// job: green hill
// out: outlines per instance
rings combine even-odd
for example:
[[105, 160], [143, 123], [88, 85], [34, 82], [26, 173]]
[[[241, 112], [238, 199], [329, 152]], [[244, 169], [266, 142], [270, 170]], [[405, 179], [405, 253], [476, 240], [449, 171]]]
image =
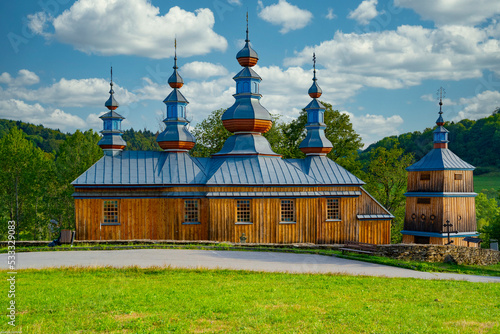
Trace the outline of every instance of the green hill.
[[[491, 116], [474, 121], [465, 119], [456, 123], [452, 122], [448, 122], [444, 125], [449, 131], [449, 148], [463, 160], [476, 166], [475, 175], [479, 175], [500, 170], [500, 127], [500, 113], [496, 111]], [[404, 149], [405, 153], [413, 153], [417, 161], [432, 149], [433, 145], [433, 133], [434, 128], [426, 128], [423, 132], [418, 131], [411, 133], [407, 133], [397, 136], [386, 137], [378, 142], [371, 145], [364, 151], [360, 154], [362, 159], [368, 159], [370, 151], [380, 146], [389, 148], [397, 144]]]

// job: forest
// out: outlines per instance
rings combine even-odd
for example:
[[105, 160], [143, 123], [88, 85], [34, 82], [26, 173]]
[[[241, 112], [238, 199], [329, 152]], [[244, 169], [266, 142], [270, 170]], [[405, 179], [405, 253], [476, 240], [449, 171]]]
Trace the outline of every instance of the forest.
[[[59, 221], [64, 228], [74, 229], [74, 202], [72, 196], [74, 189], [70, 183], [103, 156], [102, 150], [97, 144], [101, 136], [92, 130], [82, 132], [78, 130], [71, 134], [23, 122], [0, 119], [0, 219], [0, 234], [5, 238], [8, 220], [16, 220], [19, 240], [49, 240], [48, 222], [51, 218]], [[405, 210], [406, 172], [405, 168], [421, 158], [432, 149], [432, 128], [385, 138], [363, 150], [362, 138], [354, 130], [348, 115], [332, 109], [330, 104], [322, 102], [327, 108], [325, 113], [326, 135], [334, 146], [328, 157], [335, 161], [366, 182], [365, 188], [383, 205], [396, 216], [392, 226], [392, 243], [400, 242]], [[500, 170], [500, 114], [497, 108], [491, 116], [476, 121], [465, 120], [455, 123], [449, 122], [444, 125], [450, 132], [450, 149], [464, 160], [476, 166], [475, 175]], [[297, 119], [289, 123], [282, 122], [275, 116], [273, 126], [265, 135], [274, 150], [285, 158], [303, 158], [304, 154], [298, 148], [305, 135], [306, 115], [303, 111]], [[226, 138], [231, 135], [223, 126], [220, 118], [225, 109], [214, 111], [192, 129], [197, 141], [195, 148], [190, 152], [193, 156], [206, 157], [220, 150]], [[481, 236], [484, 240], [483, 246], [488, 247], [490, 238], [500, 239], [500, 189], [486, 189], [476, 197], [476, 212]], [[127, 143], [126, 150], [161, 150], [156, 142], [157, 132], [130, 129], [124, 131], [123, 137]]]

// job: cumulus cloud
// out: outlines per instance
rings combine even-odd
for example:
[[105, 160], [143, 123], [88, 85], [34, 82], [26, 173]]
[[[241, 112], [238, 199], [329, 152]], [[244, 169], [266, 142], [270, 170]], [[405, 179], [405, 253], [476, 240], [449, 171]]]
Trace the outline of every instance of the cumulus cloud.
[[417, 1], [411, 0], [395, 0], [394, 3], [396, 6], [413, 9], [416, 12], [424, 19], [431, 20], [440, 25], [454, 24], [469, 25], [475, 25], [495, 16], [500, 14], [500, 2], [497, 0], [477, 0], [473, 1], [467, 0], [421, 0]]
[[379, 0], [365, 0], [354, 10], [349, 13], [348, 18], [356, 20], [360, 24], [366, 25], [374, 18], [379, 14], [377, 11], [376, 6]]
[[46, 109], [38, 103], [32, 105], [20, 100], [12, 99], [7, 100], [0, 100], [0, 118], [23, 121], [36, 124], [42, 124], [47, 127], [54, 128], [58, 128], [63, 131], [72, 130], [86, 127], [86, 122], [79, 117], [65, 112], [57, 108], [51, 109]]
[[420, 26], [403, 25], [392, 31], [369, 32], [360, 34], [336, 32], [333, 39], [324, 41], [318, 45], [309, 46], [284, 61], [285, 66], [301, 66], [310, 62], [311, 54], [315, 51], [319, 63], [326, 68], [326, 77], [333, 76], [341, 77], [346, 81], [364, 86], [394, 89], [419, 85], [424, 80], [432, 79], [439, 80], [458, 80], [482, 77], [482, 72], [486, 69], [500, 74], [500, 44], [496, 35], [499, 31], [499, 22], [484, 29], [462, 26], [445, 26], [434, 29], [427, 29]]
[[402, 125], [404, 121], [400, 115], [394, 115], [389, 117], [385, 117], [381, 115], [377, 115], [367, 114], [359, 116], [346, 111], [341, 112], [348, 115], [353, 125], [354, 130], [362, 137], [365, 148], [369, 145], [387, 136], [397, 135], [400, 133], [398, 127]]
[[[36, 83], [40, 80], [36, 74], [27, 70], [21, 70], [19, 76], [11, 81], [10, 87], [4, 90], [0, 90], [0, 99], [8, 99], [12, 98], [17, 99], [55, 105], [59, 107], [82, 107], [97, 106], [101, 107], [108, 98], [109, 84], [107, 80], [101, 78], [73, 79], [68, 80], [63, 78], [49, 86], [43, 86], [37, 89], [29, 89], [25, 87], [19, 87], [21, 84], [26, 85]], [[120, 104], [125, 105], [137, 100], [136, 96], [132, 93], [116, 84], [115, 83], [114, 88], [116, 98]], [[3, 78], [5, 74], [1, 74], [0, 78]], [[21, 71], [25, 71], [23, 75], [21, 75]], [[5, 77], [11, 77], [8, 73]]]
[[[185, 11], [177, 6], [173, 7], [164, 15], [160, 15], [160, 8], [153, 6], [149, 0], [78, 0], [67, 10], [58, 16], [52, 19], [41, 13], [36, 13], [29, 16], [29, 27], [36, 33], [63, 43], [72, 45], [78, 50], [88, 53], [93, 53], [105, 55], [135, 55], [158, 59], [171, 57], [174, 52], [174, 38], [177, 37], [178, 45], [178, 53], [185, 57], [205, 54], [214, 50], [225, 51], [227, 44], [226, 39], [213, 31], [215, 20], [212, 11], [206, 8], [198, 9], [194, 12]], [[53, 32], [47, 32], [48, 21], [52, 24]]]
[[500, 92], [487, 90], [487, 91], [482, 92], [471, 98], [460, 98], [457, 102], [457, 104], [463, 106], [463, 109], [459, 111], [457, 115], [451, 120], [455, 121], [459, 121], [463, 119], [468, 119], [475, 120], [489, 116], [493, 113], [493, 111], [500, 107]]
[[224, 76], [228, 74], [227, 69], [223, 66], [219, 64], [215, 64], [207, 62], [194, 61], [186, 64], [182, 66], [180, 70], [181, 76], [184, 76], [188, 78], [205, 79], [210, 77], [219, 76]]
[[304, 28], [311, 20], [313, 16], [311, 12], [300, 8], [287, 2], [286, 0], [281, 0], [276, 4], [264, 7], [261, 0], [258, 5], [262, 8], [258, 14], [260, 18], [274, 25], [278, 25], [282, 27], [280, 33], [284, 34], [290, 31]]
[[330, 20], [332, 20], [336, 18], [337, 16], [333, 13], [333, 9], [332, 8], [328, 8], [328, 11], [325, 17]]
[[0, 75], [0, 84], [5, 84], [16, 87], [23, 86], [28, 86], [36, 84], [40, 81], [39, 77], [35, 73], [25, 69], [21, 69], [18, 73], [17, 77], [13, 78], [9, 73], [5, 72]]

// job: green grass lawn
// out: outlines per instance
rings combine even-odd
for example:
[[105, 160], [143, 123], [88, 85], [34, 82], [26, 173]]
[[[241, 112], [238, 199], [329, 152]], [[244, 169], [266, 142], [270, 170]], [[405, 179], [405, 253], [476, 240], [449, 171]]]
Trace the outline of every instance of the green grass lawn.
[[[17, 276], [16, 301], [18, 307], [18, 320], [24, 333], [250, 333], [500, 333], [500, 284], [389, 278], [343, 276], [339, 275], [306, 275], [217, 270], [139, 269], [135, 268], [123, 269], [71, 269], [21, 270]], [[3, 316], [0, 331], [10, 330]], [[7, 293], [2, 293], [0, 299], [3, 306], [7, 305]], [[0, 288], [7, 292], [7, 281], [2, 278]], [[0, 275], [8, 276], [3, 270]]]
[[481, 192], [484, 189], [496, 189], [494, 190], [500, 189], [500, 171], [496, 171], [488, 173], [477, 176], [474, 176], [474, 191], [477, 193]]

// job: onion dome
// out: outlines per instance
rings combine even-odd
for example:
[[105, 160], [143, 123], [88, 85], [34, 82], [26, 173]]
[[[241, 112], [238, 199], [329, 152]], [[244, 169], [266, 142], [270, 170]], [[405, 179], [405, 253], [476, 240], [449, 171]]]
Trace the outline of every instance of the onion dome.
[[248, 30], [248, 12], [247, 14], [247, 35], [245, 47], [238, 53], [237, 57], [238, 61], [243, 68], [233, 79], [236, 83], [236, 94], [233, 95], [235, 99], [234, 104], [225, 111], [221, 118], [223, 124], [226, 129], [235, 134], [227, 139], [222, 149], [212, 156], [247, 155], [259, 155], [279, 157], [281, 156], [273, 152], [268, 141], [262, 134], [270, 130], [272, 126], [272, 118], [269, 112], [259, 103], [262, 96], [259, 91], [259, 85], [262, 79], [251, 67], [257, 63], [258, 57], [256, 52], [249, 47]]
[[246, 67], [252, 67], [257, 64], [258, 60], [258, 55], [256, 51], [252, 49], [249, 43], [250, 42], [249, 38], [248, 29], [248, 11], [247, 14], [247, 23], [246, 38], [244, 47], [237, 53], [236, 58], [241, 66]]
[[[237, 57], [240, 65], [244, 67], [233, 79], [236, 83], [235, 103], [225, 111], [222, 117], [222, 121], [225, 128], [232, 133], [242, 132], [266, 133], [272, 126], [272, 118], [269, 112], [259, 103], [262, 96], [259, 92], [259, 85], [262, 79], [251, 67], [256, 64], [257, 58], [257, 54], [248, 45], [248, 13], [247, 15], [247, 38], [245, 47], [239, 52]], [[255, 62], [250, 64], [246, 61], [241, 61], [241, 54], [255, 54]]]
[[434, 148], [448, 148], [448, 133], [449, 131], [445, 128], [444, 127], [445, 122], [442, 116], [443, 113], [442, 108], [443, 103], [442, 100], [443, 89], [441, 87], [440, 92], [441, 96], [440, 97], [439, 105], [440, 107], [439, 116], [436, 122], [437, 126], [439, 126], [435, 129], [433, 133], [434, 137]]
[[326, 137], [324, 131], [326, 129], [326, 125], [324, 122], [324, 113], [326, 109], [318, 99], [322, 93], [321, 89], [317, 83], [315, 66], [316, 58], [314, 53], [313, 56], [313, 65], [314, 71], [313, 80], [313, 84], [308, 92], [309, 96], [314, 99], [304, 108], [307, 113], [307, 125], [306, 123], [307, 134], [305, 138], [299, 146], [299, 149], [308, 156], [313, 155], [326, 155], [332, 150], [333, 146], [331, 142]]
[[[163, 121], [166, 126], [165, 130], [158, 135], [156, 140], [161, 148], [166, 151], [175, 152], [186, 152], [192, 149], [195, 144], [195, 137], [189, 132], [188, 127], [189, 122], [186, 118], [186, 109], [188, 102], [179, 89], [183, 86], [183, 81], [177, 70], [177, 61], [176, 52], [175, 50], [174, 64], [174, 72], [168, 80], [169, 85], [173, 88], [172, 92], [162, 101], [166, 104], [167, 112], [167, 116]], [[175, 48], [176, 50], [176, 41], [175, 43]]]
[[313, 54], [313, 60], [314, 65], [313, 66], [313, 83], [311, 87], [309, 88], [308, 93], [311, 98], [318, 98], [322, 95], [322, 91], [318, 84], [317, 83], [316, 73], [315, 64], [315, 54]]
[[175, 41], [175, 49], [174, 64], [173, 68], [174, 70], [173, 74], [169, 77], [168, 82], [171, 88], [180, 88], [182, 87], [184, 83], [182, 78], [179, 74], [177, 70], [178, 69], [177, 65], [176, 46], [176, 38]]
[[103, 150], [105, 155], [116, 155], [120, 153], [126, 145], [126, 143], [122, 137], [123, 133], [121, 130], [121, 123], [124, 117], [115, 112], [119, 105], [114, 96], [112, 76], [112, 69], [111, 67], [110, 95], [109, 99], [105, 102], [105, 106], [110, 110], [100, 117], [103, 121], [103, 129], [101, 132], [103, 136], [98, 144]]

